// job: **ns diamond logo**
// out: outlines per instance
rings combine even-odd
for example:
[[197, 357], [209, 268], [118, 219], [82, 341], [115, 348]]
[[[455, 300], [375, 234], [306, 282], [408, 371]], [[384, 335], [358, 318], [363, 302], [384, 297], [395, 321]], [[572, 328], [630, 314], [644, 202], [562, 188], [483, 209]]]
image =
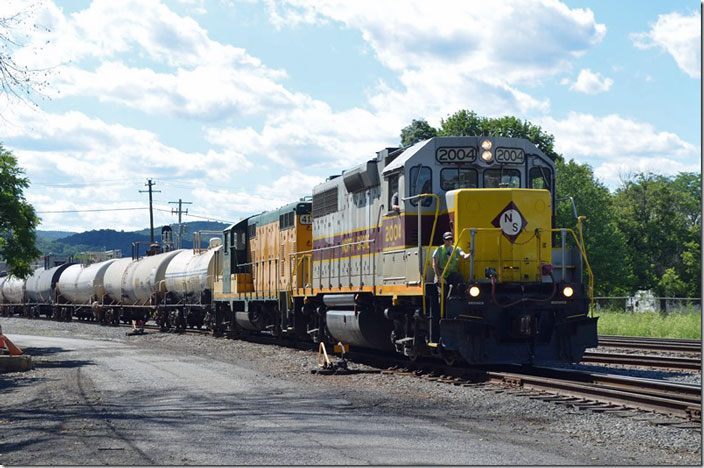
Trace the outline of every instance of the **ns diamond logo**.
[[519, 234], [527, 225], [527, 221], [512, 200], [499, 214], [492, 222], [492, 225], [498, 228], [501, 228], [503, 235], [512, 243], [514, 243]]

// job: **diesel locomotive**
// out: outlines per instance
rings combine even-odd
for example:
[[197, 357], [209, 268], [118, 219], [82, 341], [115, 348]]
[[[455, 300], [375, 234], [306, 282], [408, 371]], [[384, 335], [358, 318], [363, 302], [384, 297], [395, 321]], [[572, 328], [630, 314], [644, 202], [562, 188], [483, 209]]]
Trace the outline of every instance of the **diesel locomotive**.
[[[555, 227], [555, 167], [552, 161], [528, 140], [510, 138], [440, 137], [421, 142], [409, 148], [385, 148], [369, 161], [329, 178], [313, 189], [312, 196], [276, 210], [245, 218], [225, 230], [222, 257], [222, 275], [214, 280], [214, 328], [217, 333], [245, 330], [400, 353], [412, 359], [427, 355], [444, 359], [449, 363], [461, 359], [472, 364], [578, 362], [587, 348], [597, 346], [597, 318], [589, 315], [593, 282], [581, 236], [570, 229]], [[460, 262], [461, 281], [450, 284], [437, 281], [429, 264], [443, 232], [454, 233], [455, 245], [471, 254], [469, 261]], [[588, 284], [583, 279], [586, 267]]]
[[[590, 313], [594, 283], [581, 236], [581, 217], [576, 230], [556, 227], [555, 164], [533, 144], [525, 139], [490, 137], [436, 137], [405, 148], [384, 148], [373, 158], [314, 187], [311, 195], [275, 210], [249, 216], [226, 228], [206, 249], [155, 251], [149, 257], [113, 260], [90, 266], [78, 265], [39, 269], [26, 283], [13, 278], [0, 278], [0, 309], [5, 312], [47, 311], [62, 317], [74, 315], [106, 321], [154, 319], [164, 329], [209, 326], [215, 335], [267, 334], [284, 339], [343, 345], [401, 354], [412, 360], [428, 357], [479, 364], [543, 364], [557, 361], [578, 363], [586, 348], [597, 346], [597, 318]], [[452, 233], [453, 246], [471, 254], [467, 259], [445, 262], [440, 278], [445, 278], [450, 265], [458, 271], [444, 281], [434, 276], [431, 256], [442, 243], [443, 233]]]

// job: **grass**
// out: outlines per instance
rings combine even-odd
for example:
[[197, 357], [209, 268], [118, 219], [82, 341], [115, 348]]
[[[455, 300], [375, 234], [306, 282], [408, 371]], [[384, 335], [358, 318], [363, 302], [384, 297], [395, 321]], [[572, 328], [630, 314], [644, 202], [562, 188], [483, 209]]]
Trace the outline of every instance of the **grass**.
[[594, 314], [599, 317], [598, 324], [598, 333], [606, 335], [621, 335], [651, 337], [702, 339], [702, 316], [700, 311], [692, 309], [665, 314], [654, 312], [631, 313], [620, 310], [609, 310], [602, 309]]

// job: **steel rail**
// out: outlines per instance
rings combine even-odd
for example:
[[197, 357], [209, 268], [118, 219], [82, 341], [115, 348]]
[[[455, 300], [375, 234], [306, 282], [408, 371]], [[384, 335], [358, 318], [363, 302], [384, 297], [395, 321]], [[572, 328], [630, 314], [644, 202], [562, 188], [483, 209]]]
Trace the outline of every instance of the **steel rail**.
[[611, 347], [657, 351], [701, 353], [702, 347], [701, 340], [686, 340], [663, 338], [641, 337], [613, 336], [608, 336], [600, 335], [598, 339], [600, 347]]
[[701, 371], [702, 367], [702, 363], [701, 358], [666, 356], [640, 355], [591, 352], [587, 351], [582, 358], [581, 363], [593, 363], [616, 364], [633, 366], [688, 370], [696, 370]]
[[525, 373], [499, 372], [488, 372], [490, 379], [510, 386], [540, 392], [554, 392], [558, 395], [586, 399], [598, 406], [616, 405], [611, 410], [616, 411], [616, 407], [634, 408], [701, 421], [701, 386], [654, 380], [557, 369], [536, 367]]

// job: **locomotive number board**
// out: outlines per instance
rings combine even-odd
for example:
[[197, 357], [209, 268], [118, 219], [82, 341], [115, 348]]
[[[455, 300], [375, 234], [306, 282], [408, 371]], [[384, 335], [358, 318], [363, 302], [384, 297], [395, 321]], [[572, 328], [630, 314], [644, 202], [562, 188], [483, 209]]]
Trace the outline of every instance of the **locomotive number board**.
[[497, 148], [495, 152], [496, 161], [500, 163], [506, 163], [521, 164], [525, 162], [525, 154], [523, 149], [517, 148]]
[[437, 162], [442, 163], [452, 163], [475, 162], [477, 158], [477, 149], [474, 147], [440, 147], [442, 148], [437, 148], [435, 157]]

